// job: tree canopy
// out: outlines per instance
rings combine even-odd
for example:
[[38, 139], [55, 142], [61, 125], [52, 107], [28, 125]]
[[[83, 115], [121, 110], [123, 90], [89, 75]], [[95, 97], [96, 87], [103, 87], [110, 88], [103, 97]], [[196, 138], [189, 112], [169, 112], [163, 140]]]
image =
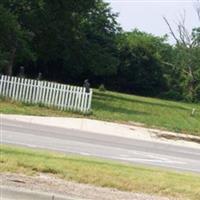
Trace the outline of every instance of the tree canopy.
[[[200, 101], [200, 28], [198, 25], [188, 36], [183, 22], [178, 25], [179, 34], [177, 37], [171, 28], [172, 34], [176, 40], [176, 45], [169, 45], [167, 36], [159, 37], [141, 31], [136, 29], [130, 32], [123, 31], [117, 21], [118, 14], [113, 12], [109, 5], [102, 0], [7, 0], [1, 0], [0, 5], [0, 72], [8, 74], [18, 75], [20, 66], [24, 66], [26, 76], [35, 78], [41, 71], [43, 79], [51, 80], [61, 82], [81, 85], [86, 78], [90, 80], [92, 86], [97, 87], [102, 83], [108, 89], [148, 96], [155, 96], [174, 99], [192, 101]], [[170, 23], [165, 19], [170, 28]]]

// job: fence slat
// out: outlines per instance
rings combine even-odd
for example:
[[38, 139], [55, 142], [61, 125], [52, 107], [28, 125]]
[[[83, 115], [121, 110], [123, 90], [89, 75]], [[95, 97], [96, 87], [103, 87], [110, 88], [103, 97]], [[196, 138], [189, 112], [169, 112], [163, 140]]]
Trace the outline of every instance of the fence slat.
[[47, 82], [46, 87], [46, 95], [44, 101], [44, 105], [46, 105], [47, 107], [48, 103], [48, 99], [50, 88], [49, 89], [50, 82]]
[[56, 92], [54, 106], [57, 107], [58, 107], [58, 101], [60, 90], [60, 85], [58, 84], [56, 84]]
[[69, 96], [67, 100], [66, 107], [69, 111], [71, 107], [71, 103], [72, 91], [73, 87], [71, 86], [69, 86], [69, 90], [68, 93], [69, 91]]
[[58, 108], [61, 109], [61, 104], [63, 91], [63, 86], [64, 85], [60, 84], [60, 91], [58, 99]]
[[32, 94], [31, 103], [34, 103], [32, 104], [36, 103], [36, 83], [37, 85], [36, 80], [33, 80], [32, 85]]
[[9, 77], [8, 84], [7, 97], [10, 98], [10, 96], [12, 84], [13, 77]]
[[73, 86], [73, 90], [72, 103], [72, 110], [75, 110], [75, 101], [76, 91], [76, 87]]
[[74, 106], [74, 110], [77, 111], [78, 109], [77, 105], [78, 103], [79, 87], [76, 87], [75, 95]]
[[84, 110], [83, 111], [84, 113], [87, 112], [87, 107], [88, 97], [88, 93], [83, 94], [85, 95], [84, 106], [83, 105]]
[[8, 76], [6, 76], [5, 79], [5, 87], [4, 96], [8, 95], [7, 94], [8, 81]]
[[88, 105], [87, 108], [87, 112], [89, 112], [91, 107], [92, 99], [93, 91], [91, 90], [90, 92]]
[[8, 85], [8, 81], [9, 77], [7, 75], [5, 78], [5, 86], [4, 90], [5, 88], [4, 95], [5, 97], [7, 95]]
[[3, 91], [5, 82], [4, 79], [5, 81], [5, 76], [2, 75], [1, 80], [1, 91], [0, 89], [1, 93], [2, 97], [3, 95]]
[[22, 101], [25, 102], [26, 88], [27, 83], [27, 79], [24, 79], [23, 89], [22, 94]]
[[25, 102], [25, 98], [26, 88], [27, 79], [24, 79], [22, 93], [22, 101]]
[[6, 82], [6, 76], [3, 76], [2, 79], [3, 79], [2, 88], [2, 96], [5, 96], [5, 92]]
[[14, 99], [16, 90], [16, 82], [17, 78], [15, 77], [14, 77], [13, 84], [13, 90], [11, 95], [11, 99]]
[[3, 75], [0, 75], [0, 93], [2, 91], [3, 79]]
[[1, 90], [1, 95], [4, 96], [4, 88], [5, 80], [5, 76], [2, 75], [1, 80], [2, 81], [1, 84], [1, 89], [0, 92]]
[[44, 104], [44, 100], [46, 92], [46, 83], [47, 82], [43, 81], [42, 80], [41, 89], [40, 101], [43, 105]]
[[27, 98], [27, 103], [31, 103], [32, 95], [32, 87], [33, 89], [32, 85], [32, 81], [34, 81], [30, 79], [29, 82], [29, 92]]
[[25, 101], [27, 104], [28, 100], [28, 96], [30, 91], [30, 79], [27, 79], [26, 89], [25, 96]]
[[51, 106], [51, 102], [53, 91], [53, 87], [54, 83], [50, 83], [50, 88], [49, 89], [50, 91], [48, 101], [48, 106]]
[[68, 84], [65, 88], [65, 92], [64, 93], [65, 95], [63, 103], [63, 110], [69, 109], [68, 108], [68, 103], [70, 92], [69, 93], [70, 89], [70, 87]]

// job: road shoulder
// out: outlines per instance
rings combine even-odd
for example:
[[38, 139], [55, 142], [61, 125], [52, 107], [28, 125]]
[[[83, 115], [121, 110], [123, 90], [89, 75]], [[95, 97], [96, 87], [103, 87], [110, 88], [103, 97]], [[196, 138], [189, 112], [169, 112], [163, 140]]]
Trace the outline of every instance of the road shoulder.
[[77, 118], [55, 117], [45, 117], [33, 116], [15, 115], [11, 115], [1, 114], [1, 122], [2, 124], [4, 119], [11, 120], [33, 124], [44, 125], [50, 126], [70, 129], [77, 130], [94, 133], [99, 134], [109, 135], [122, 137], [132, 139], [142, 140], [162, 143], [178, 145], [186, 147], [196, 148], [200, 148], [200, 137], [190, 135], [182, 134], [154, 129], [142, 127], [135, 125], [129, 125], [109, 122], [94, 120], [82, 118]]

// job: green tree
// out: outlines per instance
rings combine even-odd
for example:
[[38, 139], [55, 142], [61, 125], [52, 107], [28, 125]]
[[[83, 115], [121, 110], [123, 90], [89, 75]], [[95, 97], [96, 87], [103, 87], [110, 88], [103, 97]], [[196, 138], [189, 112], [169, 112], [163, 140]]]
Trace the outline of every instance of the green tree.
[[117, 55], [117, 35], [121, 30], [116, 20], [117, 14], [112, 12], [110, 8], [108, 3], [105, 3], [101, 0], [97, 0], [94, 7], [88, 12], [87, 17], [83, 19], [82, 28], [84, 31], [84, 37], [83, 50], [87, 53], [85, 67], [89, 73], [95, 76], [104, 77], [112, 75], [116, 73], [117, 69], [118, 60]]
[[[168, 26], [170, 30], [172, 35], [176, 42], [175, 48], [175, 55], [171, 65], [172, 66], [172, 70], [169, 76], [173, 77], [173, 75], [174, 71], [178, 72], [176, 78], [179, 82], [178, 87], [179, 92], [182, 96], [183, 99], [190, 101], [200, 101], [199, 96], [200, 78], [199, 74], [200, 68], [200, 64], [199, 60], [200, 54], [200, 29], [198, 28], [193, 29], [192, 33], [188, 32], [186, 27], [185, 24], [185, 12], [184, 14], [181, 18], [177, 26], [178, 30], [178, 35], [176, 35], [167, 19], [165, 17], [164, 19]], [[171, 87], [174, 88], [174, 84], [171, 84]]]
[[[23, 11], [20, 9], [17, 10], [17, 6], [15, 6], [15, 2], [22, 3], [22, 1], [12, 1], [10, 0], [6, 1], [2, 0], [0, 4], [0, 25], [1, 29], [0, 30], [0, 52], [2, 60], [0, 63], [4, 72], [5, 73], [9, 75], [13, 74], [13, 67], [16, 63], [16, 61], [19, 57], [20, 60], [29, 59], [27, 60], [33, 59], [33, 52], [30, 45], [31, 40], [32, 36], [31, 37], [31, 32], [24, 27], [22, 23], [20, 23], [19, 16], [20, 11]], [[19, 8], [23, 7], [24, 4], [19, 4], [22, 6]]]
[[166, 88], [166, 81], [164, 75], [164, 70], [165, 64], [168, 60], [170, 49], [170, 45], [165, 43], [165, 38], [156, 37], [150, 34], [149, 34], [135, 30], [132, 32], [125, 33], [120, 36], [119, 43], [120, 59], [120, 63], [118, 67], [118, 73], [117, 77], [118, 87], [122, 90], [129, 92], [134, 93], [145, 95], [155, 96], [161, 94]]
[[10, 13], [1, 5], [0, 6], [0, 28], [1, 26], [0, 33], [0, 70], [5, 72], [7, 74], [11, 75], [12, 73], [12, 68], [14, 61], [16, 53], [17, 46], [19, 35], [20, 37], [20, 29], [17, 23], [15, 16]]
[[116, 33], [120, 30], [119, 26], [116, 21], [117, 15], [111, 12], [109, 5], [101, 0], [67, 0], [14, 0], [3, 0], [7, 10], [15, 16], [18, 24], [27, 33], [26, 46], [22, 52], [17, 52], [16, 61], [16, 66], [21, 65], [26, 65], [27, 71], [30, 75], [35, 71], [39, 71], [43, 72], [44, 77], [52, 80], [56, 80], [72, 82], [81, 82], [86, 77], [91, 79], [95, 82], [96, 77], [100, 79], [105, 76], [116, 73], [116, 67], [118, 62], [117, 55]]

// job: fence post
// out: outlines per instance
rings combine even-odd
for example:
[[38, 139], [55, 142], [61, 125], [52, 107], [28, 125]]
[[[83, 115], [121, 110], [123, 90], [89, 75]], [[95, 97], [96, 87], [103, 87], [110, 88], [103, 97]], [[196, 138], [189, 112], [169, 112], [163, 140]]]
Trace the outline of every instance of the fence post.
[[80, 89], [80, 87], [76, 87], [75, 97], [74, 106], [74, 110], [77, 111], [78, 109], [78, 100]]
[[17, 79], [18, 78], [14, 77], [13, 88], [13, 90], [11, 98], [12, 99], [14, 100], [15, 98], [16, 91]]
[[10, 82], [10, 84], [8, 96], [10, 99], [12, 96], [13, 89], [14, 83], [14, 77], [11, 77]]
[[40, 81], [36, 81], [36, 85], [37, 83], [36, 88], [36, 97], [35, 102], [36, 104], [39, 103], [40, 87], [40, 83], [41, 85]]
[[91, 106], [92, 96], [93, 92], [91, 88], [89, 95], [89, 102], [88, 103], [87, 112], [89, 112], [91, 108]]
[[63, 83], [60, 87], [60, 92], [58, 104], [58, 108], [61, 109], [62, 109], [62, 102], [64, 90], [64, 86]]
[[63, 110], [64, 110], [68, 109], [69, 95], [70, 95], [69, 90], [70, 92], [70, 86], [68, 85], [66, 86], [65, 87], [64, 97], [63, 106]]
[[7, 94], [8, 96], [9, 86], [9, 82], [10, 76], [6, 76], [6, 80], [5, 83], [6, 81], [5, 88], [5, 94], [4, 92], [6, 98], [7, 96], [8, 98]]
[[33, 80], [33, 90], [32, 103], [36, 103], [36, 99], [37, 85], [37, 81], [35, 80]]

